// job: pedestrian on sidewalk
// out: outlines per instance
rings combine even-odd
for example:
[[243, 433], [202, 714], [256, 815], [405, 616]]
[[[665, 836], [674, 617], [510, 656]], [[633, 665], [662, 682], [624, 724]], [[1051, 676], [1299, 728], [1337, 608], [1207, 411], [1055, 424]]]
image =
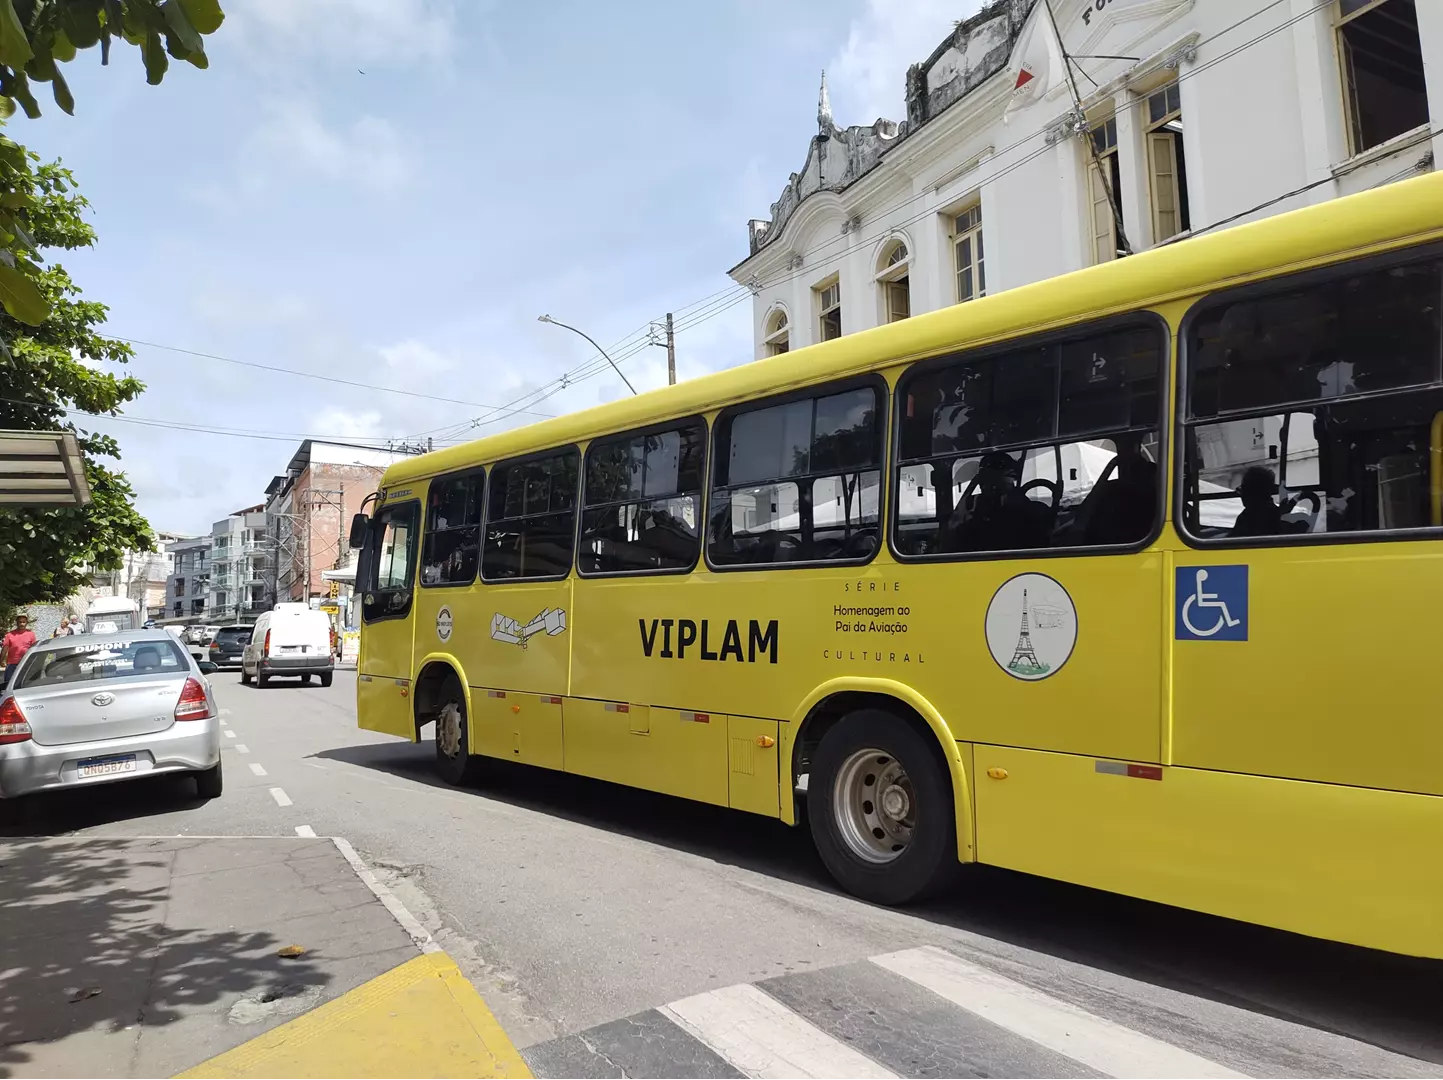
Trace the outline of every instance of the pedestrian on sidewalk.
[[8, 686], [23, 656], [37, 643], [36, 635], [28, 628], [28, 616], [22, 613], [17, 615], [15, 629], [6, 634], [0, 641], [0, 652], [3, 656], [5, 664], [4, 685]]
[[57, 638], [63, 636], [72, 636], [75, 632], [68, 616], [63, 616], [58, 628], [52, 633], [52, 638]]

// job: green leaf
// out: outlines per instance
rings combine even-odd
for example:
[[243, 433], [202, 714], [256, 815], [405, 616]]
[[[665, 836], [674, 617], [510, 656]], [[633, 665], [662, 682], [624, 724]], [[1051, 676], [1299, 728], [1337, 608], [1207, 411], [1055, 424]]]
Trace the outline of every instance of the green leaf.
[[151, 85], [157, 85], [161, 83], [168, 68], [169, 61], [160, 36], [158, 32], [151, 32], [146, 37], [142, 46], [145, 67], [147, 75], [147, 82]]
[[199, 34], [208, 35], [219, 29], [225, 17], [218, 0], [172, 0], [183, 9], [190, 24]]
[[209, 65], [207, 54], [203, 52], [192, 52], [185, 59], [195, 67], [203, 70], [208, 69]]
[[10, 236], [11, 240], [17, 240], [24, 248], [33, 252], [37, 247], [35, 239], [23, 225], [13, 216], [7, 213], [0, 212], [0, 227]]
[[74, 115], [74, 98], [62, 73], [57, 68], [52, 82], [52, 90], [54, 99], [57, 105], [68, 115]]
[[42, 51], [34, 56], [25, 66], [26, 73], [29, 77], [38, 81], [49, 81], [54, 77], [56, 70], [55, 62], [52, 56]]
[[50, 315], [50, 305], [31, 276], [18, 267], [0, 265], [0, 302], [12, 317], [31, 326], [40, 326]]
[[[92, 47], [99, 42], [102, 30], [99, 8], [80, 4], [66, 4], [60, 10], [60, 19], [62, 31], [70, 44], [76, 49], [86, 49]], [[55, 54], [59, 57], [61, 52], [57, 49]]]
[[62, 63], [72, 61], [77, 54], [77, 49], [63, 29], [56, 29], [51, 50], [54, 59]]
[[0, 62], [17, 70], [22, 68], [34, 56], [29, 40], [14, 7], [13, 0], [0, 0]]
[[[28, 80], [23, 71], [16, 71], [10, 90], [11, 94], [23, 109], [27, 117], [34, 119], [38, 118], [41, 114], [38, 104], [30, 89]], [[1, 4], [9, 0], [0, 0]]]
[[183, 7], [175, 0], [166, 0], [160, 7], [170, 32], [191, 52], [204, 52], [204, 46], [200, 35], [190, 21]]
[[12, 97], [0, 95], [0, 119], [7, 119], [14, 115], [16, 108], [16, 103]]

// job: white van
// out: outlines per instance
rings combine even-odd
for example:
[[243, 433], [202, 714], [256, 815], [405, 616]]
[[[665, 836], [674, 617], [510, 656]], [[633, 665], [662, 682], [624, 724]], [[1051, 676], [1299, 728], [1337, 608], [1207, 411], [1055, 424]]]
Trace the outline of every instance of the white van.
[[299, 676], [301, 683], [309, 683], [312, 674], [319, 675], [322, 686], [331, 686], [335, 665], [335, 637], [328, 614], [298, 603], [282, 603], [259, 616], [241, 658], [241, 683], [266, 686], [272, 676]]

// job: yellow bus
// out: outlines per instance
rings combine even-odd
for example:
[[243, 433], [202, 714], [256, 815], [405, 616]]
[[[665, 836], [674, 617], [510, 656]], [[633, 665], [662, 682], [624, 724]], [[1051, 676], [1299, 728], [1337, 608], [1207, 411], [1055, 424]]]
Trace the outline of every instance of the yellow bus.
[[363, 610], [357, 693], [360, 726], [418, 741], [432, 729], [440, 774], [460, 784], [482, 758], [502, 758], [808, 825], [825, 865], [844, 889], [872, 901], [900, 905], [949, 882], [964, 863], [984, 863], [1316, 936], [1414, 955], [1443, 957], [1443, 665], [1431, 652], [1443, 639], [1443, 176], [1433, 175], [1235, 228], [392, 465], [367, 517], [353, 523]]

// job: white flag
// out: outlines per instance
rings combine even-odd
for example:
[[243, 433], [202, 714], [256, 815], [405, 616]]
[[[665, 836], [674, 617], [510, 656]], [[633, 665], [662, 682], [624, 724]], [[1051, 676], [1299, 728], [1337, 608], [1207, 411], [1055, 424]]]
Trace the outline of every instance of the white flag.
[[1003, 116], [1004, 123], [1009, 123], [1013, 115], [1046, 95], [1065, 75], [1062, 49], [1044, 4], [1034, 5], [1028, 25], [1020, 36], [1009, 69], [1013, 79], [1013, 90]]

